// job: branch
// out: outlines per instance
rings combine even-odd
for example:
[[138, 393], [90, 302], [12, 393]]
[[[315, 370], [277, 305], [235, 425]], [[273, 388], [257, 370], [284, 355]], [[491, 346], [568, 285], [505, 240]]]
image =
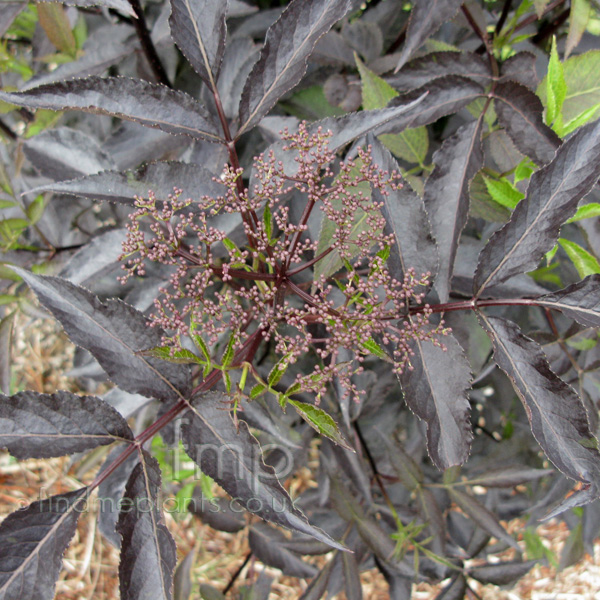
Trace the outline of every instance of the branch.
[[128, 0], [137, 16], [137, 19], [132, 19], [135, 29], [145, 55], [150, 65], [155, 76], [159, 82], [172, 89], [172, 84], [171, 84], [153, 43], [151, 37], [140, 2], [140, 0]]

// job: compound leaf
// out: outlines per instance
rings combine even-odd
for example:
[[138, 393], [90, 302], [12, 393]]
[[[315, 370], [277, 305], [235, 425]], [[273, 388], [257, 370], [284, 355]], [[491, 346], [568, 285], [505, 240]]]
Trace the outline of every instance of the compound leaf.
[[60, 278], [40, 276], [15, 268], [36, 294], [43, 306], [47, 308], [62, 325], [73, 342], [89, 351], [98, 361], [111, 379], [125, 391], [163, 400], [177, 399], [188, 392], [191, 385], [189, 367], [139, 355], [138, 352], [161, 345], [162, 332], [157, 328], [150, 328], [148, 319], [133, 307], [119, 300], [113, 300], [103, 303], [94, 295], [85, 289]]
[[117, 441], [128, 441], [133, 439], [133, 435], [125, 419], [111, 406], [99, 398], [91, 396], [79, 396], [66, 391], [58, 391], [53, 394], [43, 394], [32, 391], [24, 391], [11, 396], [0, 395], [0, 447], [5, 447], [17, 459], [56, 457], [88, 450]]
[[596, 486], [600, 483], [600, 454], [597, 448], [597, 441], [590, 428], [585, 407], [576, 392], [552, 371], [540, 346], [522, 333], [516, 324], [508, 320], [479, 313], [480, 322], [490, 337], [494, 348], [494, 359], [502, 370], [507, 374], [524, 406], [535, 438], [550, 461], [567, 476], [578, 481], [590, 483]]
[[0, 526], [0, 563], [2, 567], [0, 574], [0, 599], [5, 600], [50, 600], [54, 598], [55, 584], [62, 566], [62, 556], [75, 532], [77, 521], [82, 511], [81, 504], [88, 490], [84, 488], [31, 503], [28, 507], [9, 514]]
[[510, 277], [535, 268], [546, 253], [554, 247], [562, 224], [575, 213], [579, 200], [589, 193], [600, 176], [600, 121], [581, 128], [559, 148], [553, 161], [532, 175], [526, 198], [518, 204], [506, 225], [494, 233], [480, 255], [474, 281], [474, 292], [478, 296], [486, 289], [504, 281]]
[[140, 462], [133, 470], [126, 486], [121, 503], [121, 511], [117, 525], [117, 531], [122, 537], [119, 571], [121, 599], [126, 600], [144, 600], [150, 598], [158, 600], [170, 600], [172, 596], [173, 573], [177, 559], [175, 542], [164, 523], [159, 496], [161, 489], [161, 475], [158, 461], [142, 449], [140, 453]]
[[319, 529], [310, 525], [302, 512], [294, 506], [289, 496], [279, 482], [274, 469], [263, 462], [260, 446], [250, 432], [246, 423], [241, 420], [236, 428], [228, 410], [223, 410], [230, 397], [217, 391], [200, 396], [195, 400], [187, 422], [182, 425], [183, 444], [189, 456], [235, 500], [247, 510], [263, 519], [293, 530], [309, 535], [334, 547], [343, 550], [343, 546], [335, 541]]
[[200, 103], [186, 93], [172, 90], [162, 85], [124, 77], [103, 77], [93, 77], [64, 81], [42, 85], [23, 92], [8, 93], [0, 91], [0, 100], [21, 106], [53, 110], [79, 110], [90, 113], [114, 116], [177, 135], [185, 135], [197, 139], [204, 139], [215, 142], [223, 142], [210, 115]]
[[267, 31], [266, 40], [259, 59], [251, 71], [245, 84], [240, 103], [240, 129], [237, 137], [255, 125], [274, 106], [281, 96], [294, 87], [300, 81], [307, 69], [307, 61], [317, 41], [338, 21], [350, 10], [350, 0], [293, 0], [284, 11], [281, 16]]
[[446, 351], [429, 341], [413, 340], [408, 344], [414, 353], [410, 358], [412, 369], [405, 368], [399, 379], [407, 406], [427, 424], [427, 448], [433, 463], [441, 470], [464, 463], [468, 457], [472, 438], [470, 423], [470, 404], [466, 392], [471, 386], [471, 374], [469, 365], [459, 344], [453, 336], [448, 335], [439, 340], [445, 345]]
[[483, 165], [483, 155], [481, 143], [481, 131], [483, 119], [475, 121], [463, 126], [452, 136], [445, 140], [441, 148], [434, 155], [433, 160], [435, 167], [426, 183], [424, 193], [424, 202], [431, 225], [433, 235], [437, 242], [440, 258], [436, 286], [441, 303], [448, 300], [455, 257], [461, 233], [467, 221], [469, 209], [469, 190], [471, 181]]
[[229, 1], [225, 0], [218, 1], [210, 0], [171, 0], [171, 15], [169, 21], [172, 36], [176, 44], [198, 74], [210, 85], [212, 89], [216, 89], [215, 81], [219, 71], [225, 48], [226, 26], [226, 17]]

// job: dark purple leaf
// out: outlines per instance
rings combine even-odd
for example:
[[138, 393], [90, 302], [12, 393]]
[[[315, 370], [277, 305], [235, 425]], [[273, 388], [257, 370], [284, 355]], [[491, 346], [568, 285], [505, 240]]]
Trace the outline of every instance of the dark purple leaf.
[[196, 556], [195, 547], [179, 562], [174, 574], [174, 579], [173, 600], [189, 600], [192, 589], [192, 569]]
[[226, 16], [229, 4], [228, 0], [171, 0], [171, 14], [169, 22], [173, 39], [181, 51], [196, 71], [212, 89], [216, 89], [215, 81], [218, 75], [225, 48], [226, 26]]
[[525, 466], [509, 466], [504, 468], [489, 469], [480, 475], [470, 476], [467, 482], [470, 485], [480, 485], [484, 487], [495, 487], [506, 488], [526, 484], [554, 473], [554, 469], [538, 469]]
[[318, 573], [316, 577], [312, 580], [307, 588], [300, 597], [299, 600], [320, 600], [327, 591], [335, 562], [340, 560], [340, 552], [335, 552], [333, 556]]
[[336, 473], [330, 473], [331, 489], [331, 499], [339, 515], [345, 520], [354, 522], [361, 539], [376, 556], [390, 569], [396, 574], [413, 577], [414, 572], [407, 562], [394, 558], [395, 544], [376, 520], [366, 514], [358, 499], [344, 485]]
[[509, 80], [515, 81], [525, 86], [533, 91], [537, 88], [539, 81], [535, 67], [536, 57], [533, 53], [527, 52], [519, 52], [509, 58], [501, 64], [500, 81], [505, 82]]
[[119, 566], [120, 592], [122, 600], [168, 600], [172, 598], [173, 571], [177, 560], [175, 543], [164, 522], [160, 503], [161, 475], [158, 463], [152, 456], [142, 450], [140, 454], [141, 461], [134, 469], [127, 484], [121, 503], [121, 510], [117, 526], [118, 533], [122, 536], [121, 557]]
[[448, 302], [451, 278], [461, 233], [467, 221], [469, 209], [469, 190], [471, 181], [483, 165], [483, 155], [481, 143], [482, 119], [475, 121], [463, 126], [453, 135], [444, 141], [443, 145], [434, 155], [433, 160], [435, 167], [425, 184], [424, 201], [432, 232], [438, 246], [439, 256], [439, 266], [435, 284], [441, 302]]
[[87, 494], [87, 487], [81, 489], [34, 502], [28, 506], [8, 515], [0, 526], [0, 599], [5, 600], [53, 600], [55, 591], [55, 584], [62, 566], [62, 556], [75, 532], [77, 521], [84, 508], [82, 502]]
[[5, 447], [17, 459], [56, 457], [85, 451], [117, 441], [129, 441], [133, 439], [133, 435], [125, 419], [111, 406], [99, 398], [92, 396], [79, 396], [67, 391], [58, 391], [53, 394], [43, 394], [32, 391], [24, 391], [11, 396], [0, 395], [0, 447]]
[[536, 299], [536, 304], [560, 310], [567, 316], [588, 327], [600, 327], [600, 275], [595, 274], [585, 278], [585, 279], [557, 292], [545, 295]]
[[444, 517], [442, 510], [431, 489], [424, 487], [420, 487], [417, 491], [418, 508], [420, 516], [426, 524], [432, 538], [430, 549], [438, 554], [444, 554], [446, 546], [446, 538], [447, 536]]
[[[125, 0], [60, 0], [60, 3], [70, 6], [75, 6], [85, 8], [98, 6], [118, 10], [132, 17], [137, 18], [135, 13], [130, 3]], [[52, 2], [57, 0], [37, 0], [41, 2]]]
[[310, 525], [302, 512], [295, 508], [287, 493], [277, 479], [274, 469], [263, 462], [260, 446], [250, 432], [245, 422], [239, 422], [239, 431], [235, 426], [228, 411], [224, 409], [229, 401], [229, 397], [219, 392], [214, 392], [203, 395], [194, 401], [190, 420], [182, 425], [183, 444], [189, 456], [235, 500], [251, 513], [256, 514], [263, 519], [313, 537], [343, 551], [343, 546], [332, 539], [324, 532]]
[[508, 81], [503, 83], [498, 83], [494, 89], [493, 93], [496, 100], [494, 104], [499, 122], [504, 127], [518, 149], [540, 166], [549, 163], [554, 157], [555, 153], [561, 142], [560, 138], [543, 122], [543, 107], [541, 101], [532, 91], [520, 84], [513, 81]]
[[501, 585], [509, 585], [514, 583], [528, 573], [539, 561], [537, 560], [530, 560], [528, 561], [514, 561], [480, 565], [468, 569], [468, 575], [481, 582], [486, 584]]
[[466, 579], [462, 573], [455, 575], [452, 579], [441, 591], [435, 598], [434, 600], [463, 600], [466, 591], [467, 585]]
[[25, 156], [42, 175], [56, 181], [74, 178], [110, 169], [115, 169], [115, 165], [111, 158], [103, 151], [95, 140], [81, 131], [65, 128], [57, 128], [42, 132], [26, 141], [23, 146]]
[[[173, 193], [175, 185], [182, 190], [180, 199], [198, 200], [204, 195], [216, 197], [224, 194], [224, 187], [213, 181], [213, 175], [200, 165], [171, 161], [148, 163], [134, 170], [121, 171], [107, 171], [68, 181], [62, 181], [41, 186], [30, 192], [44, 191], [79, 196], [94, 200], [114, 202], [133, 206], [136, 196], [147, 200], [149, 191], [153, 192], [157, 200], [157, 206], [162, 207], [162, 203]], [[185, 211], [194, 210], [193, 202]]]
[[223, 141], [209, 114], [202, 105], [186, 93], [172, 90], [163, 85], [149, 83], [145, 81], [121, 77], [88, 77], [90, 78], [58, 82], [44, 85], [22, 92], [9, 93], [0, 91], [0, 100], [21, 106], [54, 110], [79, 110], [95, 114], [115, 116], [161, 130], [167, 133], [218, 142]]
[[362, 19], [355, 19], [350, 22], [346, 21], [342, 28], [341, 35], [356, 52], [361, 55], [366, 62], [369, 63], [377, 58], [382, 54], [384, 41], [381, 30], [376, 23]]
[[560, 502], [553, 508], [539, 519], [541, 521], [547, 521], [568, 510], [579, 506], [583, 506], [595, 501], [600, 497], [598, 487], [590, 484], [584, 484], [581, 488], [574, 491]]
[[[96, 500], [98, 508], [98, 527], [105, 539], [111, 543], [114, 547], [119, 548], [121, 543], [121, 538], [116, 531], [116, 525], [118, 520], [120, 503], [128, 480], [134, 468], [139, 462], [138, 453], [133, 453], [103, 481], [99, 484]], [[99, 471], [99, 476], [123, 453], [123, 447], [115, 447], [107, 456]]]
[[513, 212], [510, 220], [499, 230], [494, 233], [480, 255], [474, 282], [474, 293], [478, 296], [486, 289], [504, 281], [510, 277], [535, 268], [546, 252], [552, 249], [559, 235], [561, 225], [575, 213], [579, 200], [589, 193], [600, 176], [600, 120], [580, 129], [558, 149], [554, 161], [532, 174], [526, 198], [519, 203]]
[[250, 38], [234, 38], [227, 44], [217, 84], [224, 112], [227, 117], [231, 119], [237, 116], [244, 83], [257, 59], [259, 49]]
[[425, 98], [417, 106], [389, 124], [385, 129], [377, 130], [375, 134], [386, 133], [400, 133], [406, 129], [430, 124], [442, 117], [456, 112], [483, 94], [484, 88], [477, 82], [458, 75], [448, 75], [434, 80], [418, 89], [403, 94], [395, 98], [388, 104], [388, 108], [405, 106], [426, 94]]
[[[388, 263], [391, 275], [399, 281], [403, 280], [404, 275], [410, 267], [416, 270], [417, 276], [428, 272], [434, 276], [437, 271], [438, 257], [436, 245], [430, 233], [430, 226], [422, 200], [417, 195], [408, 185], [404, 185], [400, 190], [385, 189], [389, 193], [385, 196], [376, 188], [372, 189], [373, 202], [384, 203], [380, 210], [386, 222], [384, 230], [385, 235], [393, 235], [394, 243], [391, 248]], [[372, 148], [373, 163], [386, 172], [400, 171], [399, 165], [388, 150], [374, 136], [369, 136], [368, 141]]]
[[245, 516], [245, 511], [238, 503], [231, 499], [216, 497], [209, 499], [203, 496], [200, 491], [196, 489], [188, 505], [188, 510], [198, 517], [212, 528], [221, 531], [232, 533], [237, 532], [246, 527], [247, 523]]
[[136, 354], [140, 351], [161, 345], [162, 334], [159, 328], [150, 328], [148, 319], [139, 311], [119, 300], [110, 300], [105, 304], [87, 290], [60, 278], [39, 276], [18, 268], [18, 272], [33, 290], [44, 307], [48, 309], [62, 325], [73, 342], [89, 351], [96, 359], [112, 380], [124, 390], [163, 400], [170, 400], [180, 398], [188, 393], [190, 388], [190, 372], [188, 367]]
[[292, 0], [280, 17], [268, 30], [264, 46], [259, 59], [253, 68], [245, 84], [240, 105], [240, 128], [238, 137], [258, 123], [285, 93], [299, 83], [306, 71], [308, 58], [318, 40], [338, 21], [343, 17], [350, 8], [350, 0]]
[[363, 596], [362, 591], [362, 584], [360, 578], [360, 571], [358, 563], [354, 554], [348, 553], [342, 553], [341, 557], [343, 574], [344, 578], [345, 592], [347, 600], [362, 600]]
[[424, 42], [439, 29], [441, 25], [447, 21], [451, 20], [461, 7], [463, 0], [416, 0], [413, 5], [408, 25], [406, 39], [400, 59], [396, 67], [396, 71], [400, 70], [407, 61]]
[[494, 359], [510, 379], [523, 404], [529, 420], [533, 435], [550, 461], [567, 476], [578, 481], [600, 484], [600, 454], [597, 448], [597, 441], [590, 429], [586, 409], [576, 392], [552, 372], [540, 346], [522, 333], [516, 324], [504, 319], [479, 313], [480, 322], [490, 337], [494, 347]]
[[410, 341], [410, 347], [415, 355], [410, 358], [412, 369], [406, 368], [399, 378], [407, 405], [427, 426], [427, 448], [433, 463], [441, 470], [464, 463], [468, 458], [472, 436], [470, 425], [470, 405], [466, 391], [470, 388], [471, 380], [470, 368], [462, 349], [452, 334], [441, 337], [440, 342], [445, 346], [446, 351], [429, 341]]
[[15, 19], [28, 5], [24, 2], [3, 2], [0, 6], [0, 37], [2, 37], [10, 27]]
[[114, 269], [122, 252], [122, 244], [126, 239], [126, 229], [113, 229], [98, 235], [74, 254], [60, 272], [59, 276], [75, 284], [80, 285], [87, 281], [101, 277], [104, 273]]
[[84, 77], [103, 74], [106, 69], [122, 60], [139, 49], [139, 43], [131, 26], [127, 25], [110, 24], [99, 28], [92, 32], [83, 47], [83, 55], [76, 60], [61, 64], [55, 69], [49, 72], [44, 72], [27, 81], [22, 87], [22, 91], [41, 85], [78, 77]]
[[248, 539], [250, 548], [254, 555], [263, 563], [281, 570], [284, 575], [306, 579], [315, 576], [318, 572], [317, 568], [305, 562], [299, 557], [284, 547], [282, 543], [286, 541], [286, 538], [282, 532], [274, 529], [263, 523], [257, 523], [250, 528]]
[[492, 77], [489, 62], [481, 56], [470, 52], [441, 51], [428, 54], [411, 61], [402, 68], [400, 72], [385, 79], [391, 86], [400, 91], [408, 91], [424, 86], [437, 78], [449, 75], [457, 75], [471, 79], [482, 85], [488, 84]]
[[12, 337], [13, 328], [16, 311], [9, 314], [0, 320], [0, 392], [8, 394], [10, 390], [11, 379], [12, 375], [11, 368], [11, 359]]
[[485, 531], [496, 538], [505, 542], [520, 552], [520, 547], [513, 537], [509, 535], [500, 523], [496, 515], [487, 508], [478, 500], [473, 496], [454, 487], [449, 487], [448, 491], [452, 500], [459, 506], [462, 511], [466, 514], [480, 527]]
[[395, 439], [382, 434], [381, 438], [387, 449], [387, 458], [395, 472], [402, 485], [412, 492], [418, 489], [421, 485], [424, 479], [423, 472], [412, 457], [404, 449], [402, 445]]

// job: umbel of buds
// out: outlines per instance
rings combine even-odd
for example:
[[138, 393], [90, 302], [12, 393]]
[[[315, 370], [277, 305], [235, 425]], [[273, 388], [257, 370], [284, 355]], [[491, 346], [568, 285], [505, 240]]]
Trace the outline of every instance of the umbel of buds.
[[[400, 281], [391, 276], [385, 263], [394, 240], [384, 232], [385, 221], [370, 192], [375, 187], [384, 195], [401, 186], [400, 173], [383, 171], [373, 163], [370, 147], [359, 149], [357, 158], [338, 162], [328, 147], [329, 132], [309, 133], [303, 123], [296, 133], [282, 132], [285, 152], [295, 153], [295, 172], [287, 173], [272, 152], [255, 157], [252, 190], [243, 186], [243, 170], [226, 166], [219, 181], [223, 186], [222, 196], [181, 200], [181, 190], [175, 189], [166, 202], [158, 202], [151, 191], [147, 200], [136, 199], [136, 210], [130, 215], [127, 238], [123, 246], [124, 282], [133, 276], [144, 276], [147, 262], [161, 263], [172, 270], [167, 285], [160, 290], [151, 322], [167, 331], [164, 341], [172, 356], [181, 356], [190, 336], [205, 355], [201, 358], [220, 368], [247, 366], [265, 391], [275, 383], [262, 381], [251, 364], [260, 342], [270, 342], [280, 374], [304, 358], [287, 393], [310, 392], [319, 400], [333, 379], [338, 377], [344, 389], [356, 399], [361, 392], [351, 381], [352, 375], [361, 372], [364, 359], [371, 354], [390, 363], [397, 374], [410, 367], [412, 340], [426, 340], [443, 347], [439, 338], [448, 332], [442, 321], [435, 326], [429, 325], [430, 308], [422, 303], [430, 274], [407, 269]], [[239, 247], [211, 222], [221, 213], [237, 213], [247, 242]], [[323, 211], [319, 240], [310, 237], [308, 223], [313, 210]], [[301, 217], [294, 223], [290, 218], [290, 202], [302, 202]], [[220, 365], [216, 358], [218, 347], [225, 347]]]

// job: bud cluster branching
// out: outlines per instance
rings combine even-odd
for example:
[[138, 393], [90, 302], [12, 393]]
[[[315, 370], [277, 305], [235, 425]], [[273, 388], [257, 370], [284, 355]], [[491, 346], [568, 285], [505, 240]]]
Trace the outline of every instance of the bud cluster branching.
[[[282, 132], [286, 152], [294, 153], [296, 165], [293, 174], [286, 171], [272, 151], [255, 158], [252, 190], [239, 185], [244, 171], [226, 166], [219, 181], [224, 189], [222, 196], [180, 200], [182, 191], [176, 189], [166, 202], [158, 202], [152, 192], [147, 200], [138, 199], [129, 221], [127, 239], [123, 246], [124, 282], [133, 275], [144, 276], [147, 261], [172, 267], [170, 279], [155, 302], [153, 323], [168, 332], [164, 343], [177, 351], [191, 331], [201, 334], [207, 347], [213, 348], [225, 339], [230, 353], [251, 347], [255, 353], [257, 344], [248, 344], [249, 337], [258, 334], [271, 345], [285, 368], [308, 356], [312, 371], [308, 374], [304, 363], [290, 390], [314, 393], [318, 401], [334, 377], [340, 378], [346, 391], [356, 398], [360, 392], [351, 381], [351, 376], [362, 371], [362, 361], [371, 354], [388, 361], [397, 374], [410, 367], [411, 340], [428, 340], [441, 347], [440, 336], [447, 333], [442, 320], [435, 328], [429, 324], [431, 309], [422, 303], [430, 274], [407, 269], [400, 281], [392, 277], [385, 263], [394, 240], [384, 232], [385, 221], [370, 192], [374, 187], [385, 196], [402, 185], [399, 173], [382, 171], [373, 161], [370, 147], [358, 150], [358, 157], [335, 164], [335, 153], [328, 148], [329, 132], [309, 133], [302, 123], [297, 133]], [[221, 230], [210, 224], [218, 214], [238, 214], [248, 244], [240, 248]], [[328, 239], [311, 239], [308, 224], [313, 209], [321, 210], [331, 233]], [[295, 223], [290, 219], [290, 202], [303, 201], [302, 217]], [[298, 274], [313, 267], [315, 275], [309, 283]], [[351, 352], [352, 361], [340, 362], [341, 349]], [[244, 358], [251, 363], [253, 355]]]

